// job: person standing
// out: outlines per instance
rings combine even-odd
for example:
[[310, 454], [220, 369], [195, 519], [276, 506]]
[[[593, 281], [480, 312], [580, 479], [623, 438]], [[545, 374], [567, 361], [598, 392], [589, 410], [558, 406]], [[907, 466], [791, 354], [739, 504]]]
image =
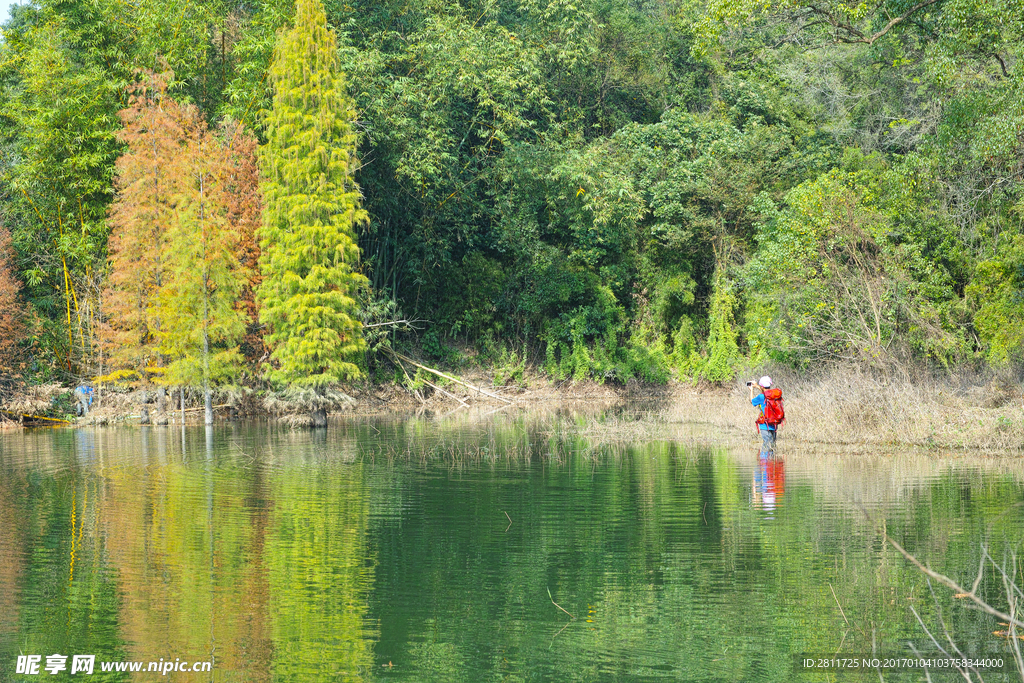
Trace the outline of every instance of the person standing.
[[73, 392], [76, 400], [76, 414], [79, 416], [87, 416], [93, 400], [94, 389], [90, 386], [83, 384], [75, 388]]
[[756, 424], [762, 439], [763, 450], [774, 451], [776, 443], [777, 431], [784, 421], [785, 417], [781, 390], [773, 387], [771, 377], [766, 375], [760, 378], [756, 385], [760, 392], [755, 396], [755, 382], [747, 382], [752, 405], [760, 412]]

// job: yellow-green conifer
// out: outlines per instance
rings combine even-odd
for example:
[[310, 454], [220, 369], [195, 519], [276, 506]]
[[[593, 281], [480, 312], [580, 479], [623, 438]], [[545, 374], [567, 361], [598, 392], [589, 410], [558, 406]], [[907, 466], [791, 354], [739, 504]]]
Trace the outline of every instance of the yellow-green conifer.
[[295, 26], [279, 34], [270, 76], [274, 89], [273, 107], [267, 122], [267, 143], [261, 148], [262, 184], [265, 206], [260, 236], [262, 281], [258, 292], [261, 322], [267, 325], [265, 340], [272, 353], [267, 376], [272, 382], [295, 388], [321, 389], [337, 382], [357, 378], [361, 372], [354, 361], [365, 347], [354, 292], [366, 280], [357, 270], [359, 254], [354, 227], [367, 220], [355, 179], [357, 139], [354, 104], [346, 93], [343, 75], [339, 69], [335, 36], [327, 26], [321, 0], [297, 0]]

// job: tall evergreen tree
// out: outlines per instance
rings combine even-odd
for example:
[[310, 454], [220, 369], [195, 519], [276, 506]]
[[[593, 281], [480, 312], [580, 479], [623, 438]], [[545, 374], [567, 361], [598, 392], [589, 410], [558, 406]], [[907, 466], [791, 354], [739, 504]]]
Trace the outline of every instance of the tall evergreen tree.
[[[265, 210], [260, 234], [262, 281], [259, 288], [260, 320], [269, 327], [265, 339], [272, 352], [268, 379], [291, 388], [322, 391], [329, 385], [358, 377], [361, 372], [353, 360], [365, 348], [354, 293], [367, 279], [355, 270], [360, 256], [354, 231], [367, 217], [355, 179], [357, 138], [354, 106], [345, 89], [344, 76], [339, 70], [335, 36], [328, 28], [321, 0], [297, 0], [295, 26], [279, 35], [270, 77], [274, 87], [273, 108], [268, 118], [267, 141], [261, 150]], [[315, 424], [324, 422], [323, 410], [313, 412]]]

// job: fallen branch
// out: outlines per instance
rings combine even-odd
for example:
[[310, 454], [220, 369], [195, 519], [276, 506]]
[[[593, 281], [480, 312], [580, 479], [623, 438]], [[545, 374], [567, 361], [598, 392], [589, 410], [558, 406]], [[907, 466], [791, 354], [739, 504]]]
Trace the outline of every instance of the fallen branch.
[[454, 399], [460, 403], [464, 406], [468, 406], [468, 403], [459, 397], [432, 383], [422, 378], [423, 383], [446, 396], [450, 398]]
[[402, 319], [404, 320], [388, 321], [370, 324], [365, 324], [361, 327], [365, 329], [389, 326], [407, 325], [412, 329], [417, 329], [413, 327], [413, 323], [426, 322], [422, 320], [412, 320]]
[[401, 363], [397, 363], [398, 366], [402, 371], [407, 381], [407, 390], [419, 401], [421, 405], [425, 405], [425, 400], [420, 396], [419, 392], [411, 388], [414, 383], [412, 379], [409, 376], [405, 368]]
[[432, 373], [438, 376], [466, 387], [479, 393], [511, 405], [513, 402], [498, 395], [441, 372], [437, 370], [423, 365], [399, 353], [391, 351], [396, 357], [416, 367]]

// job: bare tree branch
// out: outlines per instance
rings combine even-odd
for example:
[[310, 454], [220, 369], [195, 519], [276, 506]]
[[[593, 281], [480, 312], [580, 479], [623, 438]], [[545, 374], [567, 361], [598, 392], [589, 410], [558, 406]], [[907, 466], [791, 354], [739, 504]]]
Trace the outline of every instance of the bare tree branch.
[[414, 327], [414, 323], [427, 322], [423, 320], [410, 320], [404, 319], [400, 320], [388, 321], [370, 324], [365, 324], [361, 327], [365, 329], [380, 327], [405, 325], [412, 329], [419, 329]]
[[1024, 621], [994, 608], [972, 592], [968, 591], [948, 577], [932, 570], [924, 565], [915, 557], [907, 551], [898, 543], [883, 531], [883, 538], [888, 542], [899, 552], [925, 574], [974, 602], [981, 610], [1019, 627], [1024, 627]]
[[[919, 624], [936, 648], [947, 657], [954, 658], [939, 642], [926, 625], [914, 607], [911, 605], [909, 610], [913, 613]], [[967, 681], [971, 680], [966, 671], [957, 665], [957, 670]], [[947, 639], [951, 644], [952, 642], [943, 622], [943, 627], [946, 632]], [[918, 654], [915, 647], [914, 649], [915, 654]], [[958, 648], [956, 653], [960, 654]]]
[[[807, 6], [816, 14], [823, 17], [836, 31], [834, 42], [849, 43], [862, 43], [871, 45], [889, 32], [892, 28], [910, 19], [910, 17], [923, 8], [936, 3], [938, 0], [923, 0], [903, 14], [893, 17], [878, 31], [870, 35], [866, 35], [851, 24], [838, 19], [832, 12], [813, 4]], [[845, 32], [849, 37], [840, 35], [840, 31]]]

